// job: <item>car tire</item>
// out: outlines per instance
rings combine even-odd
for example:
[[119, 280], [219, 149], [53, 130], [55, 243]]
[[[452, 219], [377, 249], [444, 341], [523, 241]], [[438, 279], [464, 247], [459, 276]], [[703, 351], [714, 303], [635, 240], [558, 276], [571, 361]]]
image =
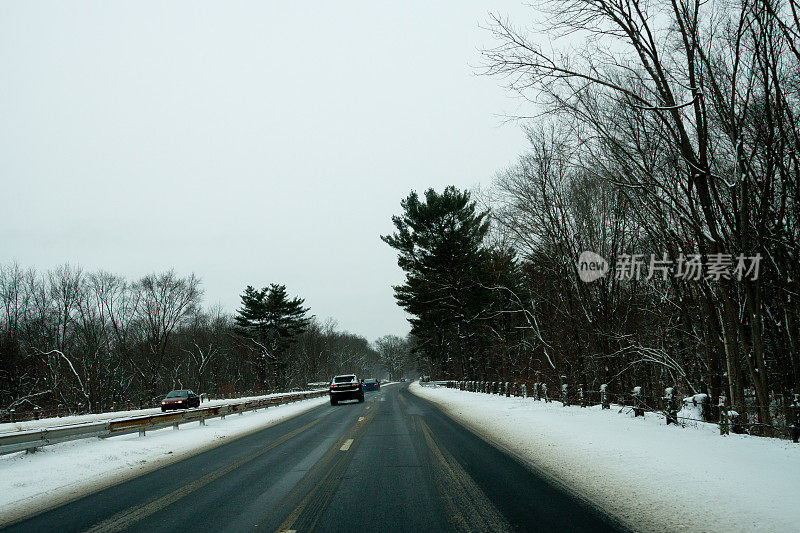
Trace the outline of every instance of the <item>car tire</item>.
[[336, 399], [332, 398], [330, 399], [330, 403], [333, 407], [334, 406], [338, 405], [338, 401]]
[[364, 396], [363, 395], [359, 397], [358, 400], [359, 403], [363, 403], [365, 400]]
[[161, 408], [162, 412], [166, 412], [166, 408], [164, 407]]

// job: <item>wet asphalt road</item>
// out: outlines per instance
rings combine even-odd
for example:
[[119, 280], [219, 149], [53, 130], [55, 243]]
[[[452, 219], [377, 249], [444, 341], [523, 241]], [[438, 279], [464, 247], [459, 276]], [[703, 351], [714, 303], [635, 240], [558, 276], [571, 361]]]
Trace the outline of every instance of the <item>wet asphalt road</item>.
[[384, 386], [380, 392], [367, 393], [366, 402], [319, 407], [281, 423], [227, 443], [12, 525], [8, 531], [251, 531], [585, 531], [619, 531], [619, 527], [443, 414], [438, 408], [408, 392], [406, 384]]

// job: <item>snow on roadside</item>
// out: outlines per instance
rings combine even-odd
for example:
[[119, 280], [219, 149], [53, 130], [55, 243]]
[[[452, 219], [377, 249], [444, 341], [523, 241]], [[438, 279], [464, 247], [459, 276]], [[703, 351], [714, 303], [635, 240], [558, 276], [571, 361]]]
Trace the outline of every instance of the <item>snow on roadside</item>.
[[559, 402], [546, 403], [520, 398], [508, 398], [412, 383], [411, 392], [435, 403], [453, 417], [516, 455], [553, 480], [591, 502], [636, 531], [800, 531], [800, 445], [781, 440], [738, 435], [722, 436], [706, 427], [699, 428], [666, 426], [663, 418], [648, 413], [645, 419], [598, 408], [562, 407]]
[[67, 442], [45, 447], [33, 454], [22, 452], [0, 456], [0, 526], [21, 516], [68, 501], [87, 492], [97, 490], [139, 475], [221, 443], [225, 440], [258, 430], [327, 403], [328, 397], [324, 396], [245, 413], [241, 416], [229, 416], [222, 420], [218, 418], [206, 420], [206, 427], [195, 423], [182, 424], [179, 430], [168, 428], [148, 432], [145, 437], [131, 434], [102, 439], [93, 438]]
[[[161, 414], [161, 407], [123, 411], [113, 411], [91, 414], [45, 418], [38, 420], [23, 421], [14, 423], [0, 423], [0, 433], [26, 430], [101, 421], [138, 416]], [[295, 393], [279, 393], [257, 396], [212, 400], [201, 403], [201, 408], [211, 407], [222, 405], [282, 396]], [[314, 390], [309, 390], [300, 392], [314, 392]]]

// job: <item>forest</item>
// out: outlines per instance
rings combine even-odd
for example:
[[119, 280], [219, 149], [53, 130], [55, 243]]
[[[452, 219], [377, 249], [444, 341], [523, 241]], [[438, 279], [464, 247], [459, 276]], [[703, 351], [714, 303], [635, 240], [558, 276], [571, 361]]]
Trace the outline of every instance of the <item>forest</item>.
[[193, 275], [181, 276], [172, 271], [147, 275], [134, 281], [106, 272], [87, 272], [67, 264], [43, 273], [11, 262], [0, 266], [0, 407], [5, 418], [13, 408], [18, 418], [31, 415], [36, 407], [42, 416], [72, 413], [99, 412], [156, 406], [167, 391], [186, 388], [215, 397], [237, 397], [309, 388], [309, 383], [327, 382], [336, 373], [355, 372], [366, 377], [399, 377], [412, 369], [407, 339], [388, 335], [371, 342], [361, 336], [339, 330], [334, 320], [321, 321], [307, 312], [302, 299], [288, 296], [284, 285], [272, 284], [262, 289], [246, 288], [242, 295], [242, 308], [232, 316], [218, 307], [202, 308], [202, 281]]
[[[440, 379], [541, 382], [556, 392], [564, 384], [596, 398], [602, 384], [622, 398], [638, 385], [654, 407], [668, 386], [685, 396], [704, 395], [713, 411], [721, 404], [736, 417], [736, 430], [762, 435], [783, 433], [789, 406], [800, 391], [800, 260], [800, 3], [770, 0], [641, 2], [633, 0], [572, 0], [534, 3], [530, 23], [493, 16], [488, 27], [496, 45], [483, 51], [483, 74], [498, 79], [530, 108], [530, 116], [508, 117], [522, 123], [530, 144], [514, 165], [498, 172], [490, 186], [470, 193], [455, 188], [408, 195], [394, 221], [396, 232], [382, 238], [398, 252], [398, 264], [406, 273], [406, 282], [395, 288], [396, 300], [412, 317], [413, 349]], [[580, 277], [579, 257], [587, 251], [605, 274], [588, 283]]]

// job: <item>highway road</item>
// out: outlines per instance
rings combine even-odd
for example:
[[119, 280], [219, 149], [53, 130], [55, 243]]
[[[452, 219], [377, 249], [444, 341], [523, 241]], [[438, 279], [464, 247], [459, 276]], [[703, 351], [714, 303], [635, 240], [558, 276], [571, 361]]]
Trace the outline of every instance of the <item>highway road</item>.
[[319, 407], [285, 421], [43, 513], [11, 526], [8, 531], [243, 531], [256, 530], [271, 531], [620, 531], [620, 527], [592, 508], [546, 481], [543, 477], [449, 418], [432, 404], [409, 393], [406, 384], [384, 386], [380, 392], [367, 393], [366, 402]]

